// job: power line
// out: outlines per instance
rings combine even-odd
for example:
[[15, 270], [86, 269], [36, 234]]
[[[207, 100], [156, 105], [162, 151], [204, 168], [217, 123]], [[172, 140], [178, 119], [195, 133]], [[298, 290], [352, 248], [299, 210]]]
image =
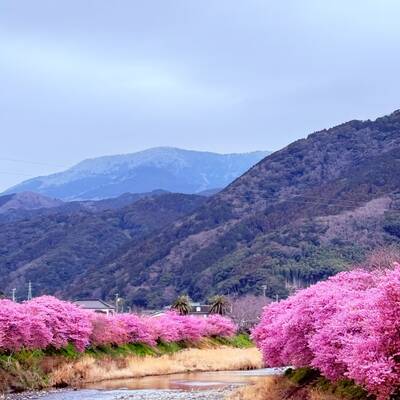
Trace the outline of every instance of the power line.
[[25, 164], [40, 165], [53, 167], [62, 168], [68, 168], [68, 166], [64, 165], [56, 164], [46, 163], [35, 161], [31, 161], [19, 159], [9, 158], [0, 158], [0, 161], [14, 162], [25, 163]]
[[[308, 204], [324, 206], [331, 207], [340, 207], [349, 209], [353, 210], [360, 207], [366, 205], [361, 202], [353, 202], [346, 204], [345, 201], [338, 201], [334, 203], [328, 202], [316, 201], [310, 200], [306, 198], [305, 199], [297, 198], [288, 199], [279, 201], [270, 205], [284, 205], [285, 203], [304, 204]], [[274, 199], [259, 198], [260, 201], [268, 202], [271, 201], [273, 202]], [[235, 197], [241, 197], [247, 199], [249, 196], [243, 195]], [[365, 201], [367, 202], [375, 199], [367, 200]]]
[[[303, 200], [301, 199], [313, 201], [315, 200], [319, 202], [321, 201], [319, 200], [325, 200], [329, 201], [330, 200], [325, 198], [314, 196], [301, 195], [297, 195], [291, 199], [287, 199], [287, 200], [283, 199], [278, 202], [285, 202], [291, 200], [298, 200], [296, 199]], [[237, 196], [245, 198], [248, 197], [247, 194], [259, 195], [263, 193], [259, 191], [250, 191], [246, 190], [245, 194], [240, 194]], [[345, 200], [338, 201], [342, 204], [354, 205], [358, 206], [360, 203], [359, 201]], [[257, 196], [262, 200], [270, 200], [259, 196]]]
[[[276, 205], [287, 203], [289, 202], [294, 203], [296, 202], [301, 203], [306, 203], [323, 205], [335, 207], [338, 205], [340, 205], [344, 207], [348, 207], [354, 209], [354, 207], [360, 207], [364, 205], [362, 199], [361, 201], [345, 200], [341, 200], [337, 201], [333, 204], [329, 199], [317, 197], [297, 195], [297, 196], [287, 199], [272, 199], [274, 198], [269, 199], [259, 196], [259, 199], [266, 202], [275, 200]], [[243, 198], [249, 198], [245, 193], [260, 195], [260, 191], [252, 191], [246, 190], [246, 192], [241, 194], [233, 193]], [[364, 201], [365, 203], [376, 199], [365, 199]]]
[[326, 203], [314, 201], [305, 200], [297, 199], [290, 199], [283, 201], [279, 204], [289, 203], [300, 204], [307, 204], [324, 206], [329, 207], [335, 207], [348, 208], [346, 209], [352, 210], [358, 207], [362, 207], [363, 205], [361, 204], [355, 205], [350, 205], [338, 202], [334, 203], [336, 204], [330, 203]]
[[19, 176], [32, 177], [35, 175], [30, 174], [30, 175], [22, 173], [9, 172], [5, 171], [0, 171], [0, 174], [8, 175]]
[[[341, 203], [346, 203], [354, 205], [359, 205], [359, 202], [350, 200], [340, 200]], [[318, 202], [321, 198], [314, 196], [316, 197], [310, 196], [301, 196], [301, 198], [313, 200], [318, 200]], [[322, 200], [327, 200], [323, 198], [322, 198]]]
[[[69, 167], [65, 165], [46, 163], [35, 161], [24, 160], [20, 159], [9, 158], [5, 158], [1, 157], [0, 161], [20, 163], [31, 165], [45, 166], [55, 168], [67, 168]], [[2, 170], [0, 173], [2, 175], [18, 176], [31, 178], [37, 176], [37, 172], [36, 174], [28, 174], [21, 172], [6, 171]]]

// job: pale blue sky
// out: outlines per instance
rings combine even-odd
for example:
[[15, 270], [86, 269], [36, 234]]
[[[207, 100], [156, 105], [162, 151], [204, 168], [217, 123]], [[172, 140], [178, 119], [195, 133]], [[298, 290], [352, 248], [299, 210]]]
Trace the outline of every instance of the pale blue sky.
[[[333, 1], [307, 0], [265, 1], [257, 0], [112, 0], [0, 0], [0, 190], [29, 177], [56, 171], [86, 158], [108, 154], [132, 152], [154, 146], [169, 146], [221, 152], [241, 152], [262, 149], [276, 150], [313, 131], [355, 118], [373, 118], [400, 108], [400, 44], [400, 2], [396, 0], [337, 0]], [[36, 161], [32, 164], [10, 160]]]

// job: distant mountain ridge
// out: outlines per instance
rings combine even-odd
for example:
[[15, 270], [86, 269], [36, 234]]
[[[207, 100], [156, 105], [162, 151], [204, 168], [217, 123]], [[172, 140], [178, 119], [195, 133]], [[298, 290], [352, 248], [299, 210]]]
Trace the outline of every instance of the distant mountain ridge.
[[50, 198], [36, 193], [30, 192], [23, 192], [21, 193], [17, 193], [1, 196], [0, 197], [0, 214], [12, 211], [31, 210], [35, 210], [40, 209], [57, 207], [63, 204], [62, 200]]
[[[161, 190], [158, 190], [147, 193], [125, 193], [117, 197], [99, 200], [89, 200], [65, 202], [58, 199], [54, 199], [32, 192], [23, 192], [0, 196], [0, 224], [20, 220], [28, 220], [33, 218], [46, 217], [53, 215], [67, 215], [82, 212], [95, 213], [110, 210], [116, 210], [129, 206], [142, 199], [155, 197], [165, 195], [171, 193]], [[198, 194], [204, 197], [208, 197], [206, 195]]]
[[[88, 200], [65, 202], [57, 199], [53, 199], [36, 193], [28, 192], [23, 192], [0, 196], [0, 224], [22, 220], [28, 220], [33, 218], [46, 217], [53, 215], [69, 215], [82, 212], [95, 213], [121, 209], [132, 205], [139, 200], [146, 199], [150, 201], [158, 196], [173, 195], [173, 193], [161, 190], [157, 190], [147, 193], [125, 193], [117, 197], [99, 200]], [[197, 196], [206, 198], [217, 193], [220, 190], [209, 190], [197, 194]], [[182, 199], [178, 196], [177, 199]]]
[[262, 151], [240, 154], [221, 154], [195, 151], [166, 147], [158, 147], [131, 154], [108, 156], [85, 160], [73, 167], [63, 172], [27, 180], [7, 190], [4, 194], [29, 191], [69, 201], [74, 200], [95, 200], [116, 197], [124, 193], [141, 193], [162, 190], [178, 193], [193, 194], [225, 187], [270, 153]]

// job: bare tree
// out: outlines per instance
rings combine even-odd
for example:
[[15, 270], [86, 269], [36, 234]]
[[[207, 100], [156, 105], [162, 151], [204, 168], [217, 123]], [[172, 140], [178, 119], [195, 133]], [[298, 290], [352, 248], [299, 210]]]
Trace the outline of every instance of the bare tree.
[[365, 268], [369, 270], [383, 270], [393, 268], [395, 262], [400, 263], [400, 246], [389, 246], [387, 247], [380, 247], [376, 249], [369, 254], [366, 259], [359, 267]]
[[263, 296], [246, 295], [246, 296], [231, 299], [231, 312], [230, 316], [239, 327], [240, 331], [244, 331], [248, 332], [253, 326], [257, 324], [261, 316], [264, 307], [269, 304], [271, 300]]

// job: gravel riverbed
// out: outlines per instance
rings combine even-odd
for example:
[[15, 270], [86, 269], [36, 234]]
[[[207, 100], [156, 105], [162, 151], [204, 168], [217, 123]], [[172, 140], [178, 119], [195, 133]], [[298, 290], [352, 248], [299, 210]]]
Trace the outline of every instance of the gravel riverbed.
[[68, 390], [45, 392], [25, 392], [21, 394], [11, 394], [0, 397], [1, 400], [33, 400], [37, 399], [44, 400], [223, 400], [236, 387], [232, 386], [212, 390], [190, 391], [166, 390], [137, 390], [133, 391], [129, 390], [108, 391], [98, 390]]
[[0, 395], [0, 400], [27, 400], [42, 399], [47, 396], [52, 395], [59, 395], [59, 400], [63, 399], [63, 395], [68, 392], [73, 390], [71, 389], [49, 389], [51, 390], [41, 391], [26, 391], [19, 393], [13, 393]]

